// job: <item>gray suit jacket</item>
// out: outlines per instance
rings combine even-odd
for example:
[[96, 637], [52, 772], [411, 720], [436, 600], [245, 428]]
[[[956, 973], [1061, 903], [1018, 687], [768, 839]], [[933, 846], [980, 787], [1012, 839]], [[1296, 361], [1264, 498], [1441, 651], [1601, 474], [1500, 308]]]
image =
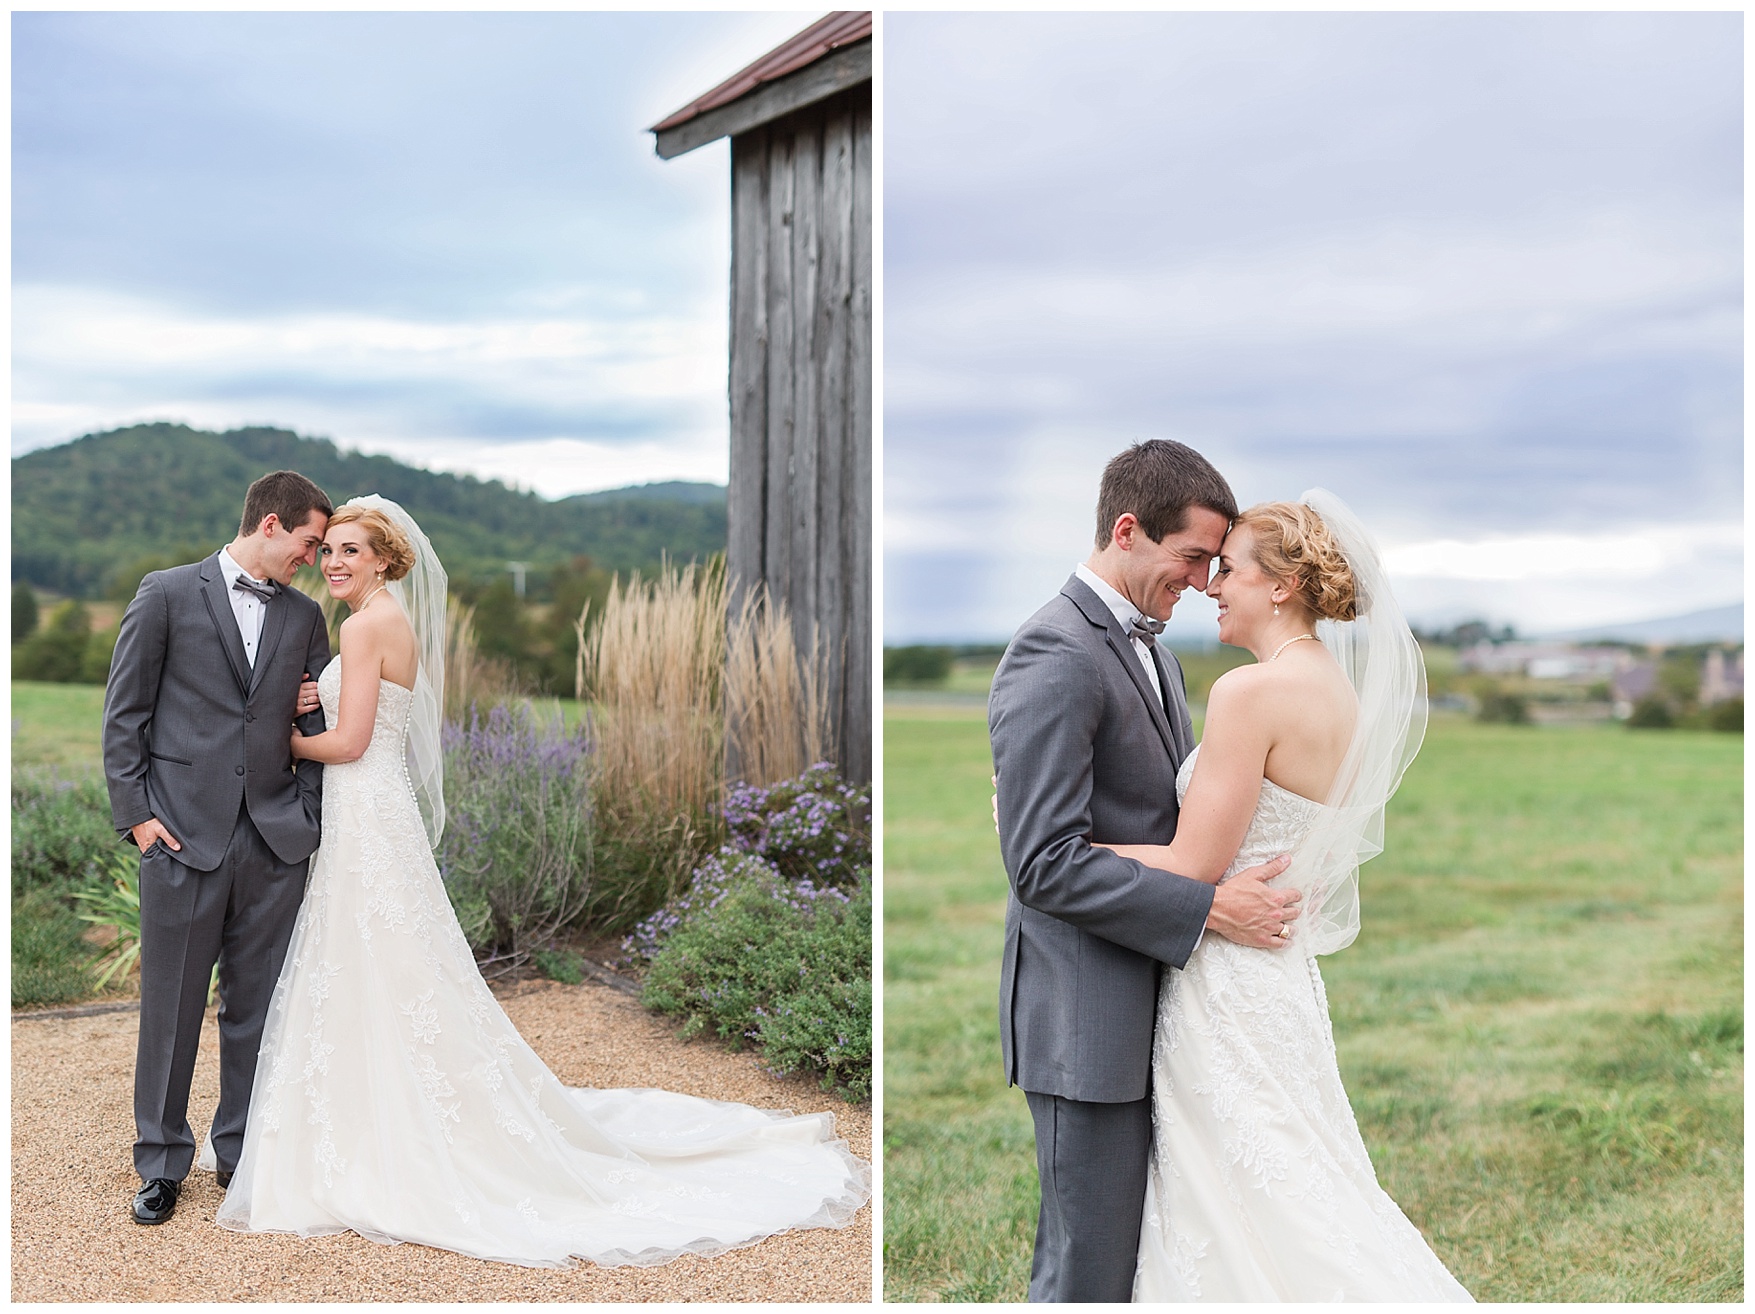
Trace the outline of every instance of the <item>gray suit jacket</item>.
[[1159, 647], [1159, 674], [1172, 708], [1167, 716], [1125, 632], [1107, 606], [1076, 576], [1014, 636], [995, 674], [989, 702], [990, 733], [997, 776], [1001, 849], [1010, 880], [1000, 998], [1002, 1047], [1008, 1082], [1033, 1092], [1095, 1102], [1123, 1102], [1146, 1097], [1160, 964], [1183, 965], [1199, 940], [1213, 897], [1213, 886], [1158, 870], [1094, 847], [1092, 843], [1169, 843], [1179, 817], [1174, 778], [1193, 741], [1180, 667]]
[[[321, 608], [300, 592], [284, 587], [265, 607], [255, 666], [248, 663], [217, 554], [201, 562], [148, 574], [123, 615], [106, 690], [102, 742], [113, 823], [121, 834], [155, 816], [183, 846], [177, 860], [194, 870], [211, 871], [221, 864], [242, 804], [274, 853], [286, 864], [301, 862], [315, 850], [320, 837], [321, 767], [307, 761], [294, 773], [289, 741], [302, 673], [318, 676], [331, 655]], [[298, 722], [305, 733], [321, 733], [324, 721], [319, 711]]]

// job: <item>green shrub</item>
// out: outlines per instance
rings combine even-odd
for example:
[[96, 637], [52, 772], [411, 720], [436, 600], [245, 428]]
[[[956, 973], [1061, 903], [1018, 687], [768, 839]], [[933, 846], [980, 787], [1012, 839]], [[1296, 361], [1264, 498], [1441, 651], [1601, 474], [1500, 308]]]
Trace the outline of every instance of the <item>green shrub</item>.
[[11, 643], [20, 643], [34, 632], [39, 622], [39, 605], [34, 591], [28, 583], [21, 583], [13, 587], [11, 619]]
[[1519, 724], [1531, 724], [1527, 698], [1492, 684], [1477, 691], [1478, 707], [1475, 720], [1486, 723]]
[[648, 1007], [686, 1018], [685, 1036], [709, 1029], [734, 1044], [756, 1042], [770, 1067], [781, 1074], [803, 1068], [820, 1074], [824, 1088], [839, 1089], [847, 1099], [868, 1098], [871, 1088], [871, 900], [869, 874], [863, 874], [851, 898], [837, 889], [816, 887], [809, 881], [789, 882], [755, 856], [722, 849], [717, 871], [692, 887], [701, 900], [685, 912], [649, 962], [643, 998]]
[[886, 647], [884, 651], [884, 683], [927, 684], [943, 683], [951, 672], [953, 653], [948, 646], [917, 646]]
[[50, 889], [34, 888], [13, 897], [11, 939], [11, 998], [13, 1007], [60, 1004], [85, 998], [95, 991], [92, 966], [99, 952], [81, 938], [85, 927], [76, 915]]
[[1675, 726], [1675, 717], [1668, 702], [1663, 697], [1653, 694], [1640, 699], [1635, 705], [1626, 723], [1629, 728], [1644, 728], [1667, 729]]
[[86, 649], [91, 637], [89, 612], [78, 601], [65, 602], [53, 612], [47, 625], [13, 648], [13, 679], [66, 683], [81, 681]]
[[15, 898], [31, 888], [45, 888], [63, 896], [94, 883], [108, 858], [121, 850], [118, 836], [111, 824], [108, 797], [102, 781], [94, 777], [70, 780], [51, 773], [36, 771], [15, 773], [12, 783], [12, 890]]
[[1708, 722], [1711, 729], [1720, 732], [1743, 733], [1745, 729], [1744, 701], [1741, 697], [1720, 702], [1710, 708], [1708, 714]]

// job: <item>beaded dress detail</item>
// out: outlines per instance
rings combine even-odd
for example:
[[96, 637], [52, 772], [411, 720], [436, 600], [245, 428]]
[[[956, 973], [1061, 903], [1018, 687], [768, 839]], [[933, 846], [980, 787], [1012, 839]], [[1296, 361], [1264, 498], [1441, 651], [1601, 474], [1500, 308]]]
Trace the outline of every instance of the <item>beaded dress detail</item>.
[[[1302, 949], [1295, 932], [1290, 946], [1256, 950], [1208, 932], [1180, 971], [1165, 970], [1160, 990], [1152, 1065], [1153, 1145], [1134, 1294], [1135, 1301], [1471, 1301], [1377, 1180], [1341, 1082], [1324, 987], [1315, 956]], [[1264, 779], [1257, 806], [1237, 856], [1222, 879], [1296, 848], [1324, 807]], [[1178, 773], [1178, 798], [1186, 794], [1198, 747]]]
[[[324, 769], [322, 837], [266, 1024], [240, 1162], [216, 1221], [233, 1230], [322, 1235], [351, 1230], [378, 1242], [415, 1242], [483, 1258], [536, 1266], [564, 1266], [581, 1257], [603, 1265], [653, 1265], [687, 1254], [714, 1255], [797, 1227], [844, 1227], [870, 1195], [870, 1168], [835, 1137], [828, 1113], [799, 1117], [657, 1090], [594, 1090], [563, 1086], [522, 1039], [483, 981], [446, 895], [406, 773], [403, 745], [412, 693], [382, 681], [371, 744], [360, 759]], [[337, 723], [340, 660], [325, 668], [318, 683], [324, 712]]]

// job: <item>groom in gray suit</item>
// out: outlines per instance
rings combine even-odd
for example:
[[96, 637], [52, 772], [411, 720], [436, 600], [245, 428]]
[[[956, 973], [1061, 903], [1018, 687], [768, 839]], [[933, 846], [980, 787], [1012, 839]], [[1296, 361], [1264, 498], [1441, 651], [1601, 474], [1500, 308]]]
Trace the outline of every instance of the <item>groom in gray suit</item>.
[[224, 1187], [237, 1163], [265, 1018], [304, 891], [308, 857], [318, 847], [321, 768], [310, 762], [293, 771], [289, 741], [296, 714], [305, 735], [325, 729], [312, 680], [330, 660], [327, 633], [320, 606], [288, 585], [300, 564], [313, 564], [333, 507], [320, 488], [296, 472], [280, 470], [250, 485], [237, 539], [202, 562], [148, 574], [123, 615], [106, 692], [102, 740], [113, 824], [140, 849], [141, 1007], [134, 1096], [136, 1169], [145, 1184], [132, 1203], [134, 1221], [154, 1225], [170, 1218], [197, 1144], [186, 1115], [210, 975], [219, 963], [221, 1096], [210, 1134]]
[[1226, 481], [1202, 456], [1182, 444], [1157, 440], [1135, 445], [1108, 463], [1100, 487], [1095, 550], [1055, 597], [1018, 630], [997, 669], [988, 703], [1002, 853], [1010, 880], [1000, 998], [1002, 1052], [1009, 1084], [1022, 1086], [1035, 1124], [1041, 1203], [1029, 1294], [1032, 1301], [1128, 1301], [1131, 1295], [1151, 1145], [1149, 1074], [1158, 985], [1163, 967], [1181, 968], [1207, 928], [1241, 943], [1273, 948], [1300, 895], [1263, 884], [1285, 868], [1282, 860], [1244, 871], [1218, 887], [1141, 865], [1094, 844], [1169, 843], [1177, 826], [1176, 774], [1194, 744], [1180, 666], [1155, 640], [1184, 587], [1205, 588], [1210, 563], [1238, 509]]

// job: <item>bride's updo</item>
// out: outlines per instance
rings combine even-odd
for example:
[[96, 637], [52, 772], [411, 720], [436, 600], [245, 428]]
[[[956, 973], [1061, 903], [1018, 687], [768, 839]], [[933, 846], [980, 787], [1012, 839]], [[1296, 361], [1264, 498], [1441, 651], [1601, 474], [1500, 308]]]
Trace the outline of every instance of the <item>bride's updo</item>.
[[1253, 535], [1253, 555], [1258, 566], [1270, 576], [1290, 583], [1301, 602], [1318, 619], [1352, 621], [1359, 612], [1354, 573], [1322, 518], [1303, 503], [1269, 502], [1250, 507], [1238, 516], [1233, 526], [1247, 527]]
[[330, 528], [346, 523], [357, 523], [363, 528], [372, 551], [385, 565], [384, 575], [387, 582], [402, 579], [412, 567], [415, 559], [414, 549], [405, 533], [382, 511], [374, 507], [345, 505], [336, 510], [327, 523]]

